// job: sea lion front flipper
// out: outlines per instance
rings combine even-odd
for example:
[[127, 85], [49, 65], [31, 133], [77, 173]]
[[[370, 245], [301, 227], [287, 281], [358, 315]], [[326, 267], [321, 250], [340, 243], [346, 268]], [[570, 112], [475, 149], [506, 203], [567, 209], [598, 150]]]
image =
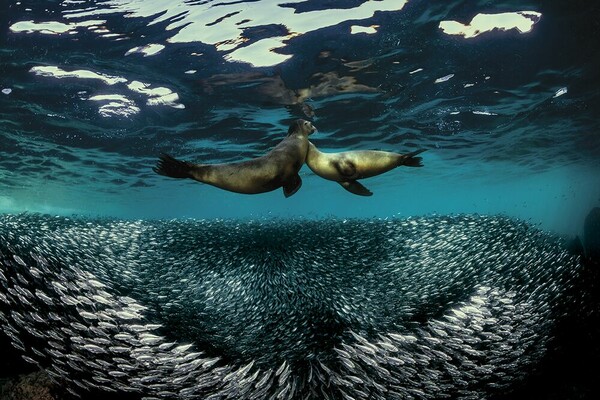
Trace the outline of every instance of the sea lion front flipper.
[[346, 158], [342, 158], [342, 159], [338, 161], [335, 163], [335, 167], [340, 175], [346, 179], [350, 179], [356, 175], [356, 168], [355, 164]]
[[302, 180], [298, 174], [295, 175], [295, 176], [291, 178], [288, 182], [283, 185], [283, 191], [286, 198], [290, 197], [298, 191], [302, 185]]
[[373, 194], [372, 192], [359, 182], [355, 180], [351, 180], [353, 181], [347, 181], [339, 182], [342, 187], [348, 191], [354, 194], [362, 196], [372, 196]]

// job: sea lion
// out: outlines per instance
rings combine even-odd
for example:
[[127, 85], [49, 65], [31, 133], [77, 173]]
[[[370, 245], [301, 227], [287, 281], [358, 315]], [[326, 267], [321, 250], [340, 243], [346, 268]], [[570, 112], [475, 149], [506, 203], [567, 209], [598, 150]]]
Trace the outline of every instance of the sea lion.
[[240, 162], [216, 164], [197, 164], [178, 160], [166, 154], [161, 155], [157, 165], [152, 169], [158, 174], [174, 178], [189, 178], [218, 187], [225, 190], [245, 194], [255, 194], [267, 192], [283, 187], [283, 191], [286, 198], [291, 196], [298, 191], [303, 183], [298, 173], [305, 160], [308, 147], [308, 136], [315, 132], [316, 128], [309, 121], [298, 119], [289, 128], [286, 138], [265, 155], [254, 159]]
[[399, 166], [422, 167], [422, 157], [414, 157], [426, 150], [422, 149], [406, 154], [400, 154], [391, 152], [370, 150], [362, 151], [351, 151], [335, 153], [323, 153], [313, 144], [309, 141], [309, 147], [305, 162], [314, 173], [322, 178], [338, 182], [345, 189], [354, 194], [364, 196], [371, 196], [373, 193], [356, 180], [359, 179], [372, 177], [384, 173]]

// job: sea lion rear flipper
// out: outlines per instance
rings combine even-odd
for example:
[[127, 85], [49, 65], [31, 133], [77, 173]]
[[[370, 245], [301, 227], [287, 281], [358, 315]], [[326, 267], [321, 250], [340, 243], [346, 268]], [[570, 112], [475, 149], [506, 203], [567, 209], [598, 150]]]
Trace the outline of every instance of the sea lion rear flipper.
[[351, 180], [353, 181], [347, 181], [339, 182], [342, 187], [348, 191], [354, 194], [362, 196], [372, 196], [373, 194], [372, 192], [359, 182], [355, 180]]
[[290, 179], [287, 183], [283, 185], [283, 189], [285, 197], [287, 198], [291, 196], [297, 192], [300, 188], [302, 185], [302, 180], [298, 174], [295, 175], [295, 176]]
[[191, 178], [191, 172], [193, 164], [184, 161], [178, 160], [174, 158], [167, 154], [162, 154], [157, 164], [153, 169], [154, 172], [161, 175], [174, 178]]
[[405, 166], [414, 167], [421, 167], [423, 166], [422, 161], [422, 157], [414, 157], [417, 155], [427, 150], [425, 149], [419, 149], [419, 150], [406, 154], [405, 153], [402, 157], [402, 161], [401, 165]]

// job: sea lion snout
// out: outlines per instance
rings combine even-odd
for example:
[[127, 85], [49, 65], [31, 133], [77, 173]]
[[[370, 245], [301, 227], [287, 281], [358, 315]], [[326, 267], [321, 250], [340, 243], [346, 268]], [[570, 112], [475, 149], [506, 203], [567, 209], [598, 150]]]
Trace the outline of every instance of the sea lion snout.
[[309, 121], [301, 119], [298, 119], [292, 123], [288, 131], [288, 135], [291, 134], [295, 134], [300, 133], [305, 134], [308, 136], [316, 132], [317, 132], [317, 128]]

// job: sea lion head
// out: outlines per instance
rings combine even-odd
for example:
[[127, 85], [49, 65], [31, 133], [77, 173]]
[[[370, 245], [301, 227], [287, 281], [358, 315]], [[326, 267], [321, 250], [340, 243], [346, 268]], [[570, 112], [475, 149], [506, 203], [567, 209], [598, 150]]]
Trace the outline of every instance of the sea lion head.
[[297, 134], [299, 133], [304, 134], [308, 136], [317, 131], [316, 127], [310, 122], [302, 119], [298, 119], [293, 122], [290, 126], [288, 130], [288, 136], [293, 134]]

